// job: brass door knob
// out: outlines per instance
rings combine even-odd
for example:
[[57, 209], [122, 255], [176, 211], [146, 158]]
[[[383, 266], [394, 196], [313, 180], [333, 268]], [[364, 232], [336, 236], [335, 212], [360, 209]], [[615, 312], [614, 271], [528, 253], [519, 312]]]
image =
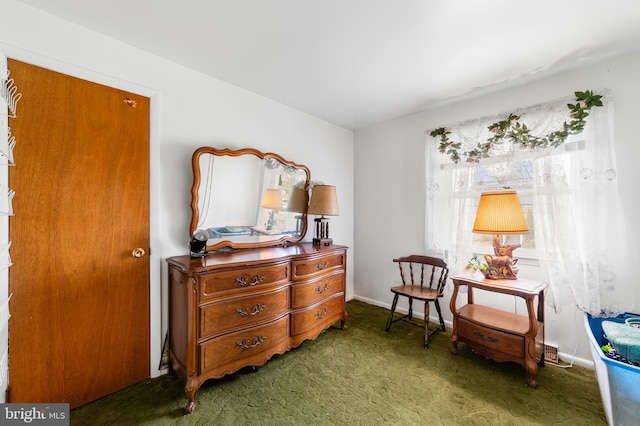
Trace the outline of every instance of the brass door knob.
[[144, 256], [145, 254], [145, 250], [141, 248], [134, 248], [132, 252], [132, 256], [135, 258], [140, 258]]

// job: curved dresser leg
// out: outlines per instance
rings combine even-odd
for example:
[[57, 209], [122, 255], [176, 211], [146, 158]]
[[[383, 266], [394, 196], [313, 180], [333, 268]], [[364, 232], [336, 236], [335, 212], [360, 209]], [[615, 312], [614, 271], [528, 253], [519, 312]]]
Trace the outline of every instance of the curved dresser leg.
[[185, 411], [188, 415], [194, 411], [196, 404], [196, 394], [198, 387], [194, 385], [193, 381], [190, 379], [188, 379], [184, 389], [188, 400], [187, 404], [185, 407]]
[[349, 316], [347, 311], [345, 310], [344, 309], [343, 314], [341, 321], [341, 329], [343, 330], [347, 330], [348, 326], [347, 325], [348, 316]]

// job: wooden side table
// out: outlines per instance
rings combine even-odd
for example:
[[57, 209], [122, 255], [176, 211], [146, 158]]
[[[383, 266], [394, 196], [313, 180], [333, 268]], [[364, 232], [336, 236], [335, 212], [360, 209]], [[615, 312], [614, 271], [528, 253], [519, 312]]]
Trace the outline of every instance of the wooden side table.
[[[453, 315], [453, 331], [450, 340], [453, 346], [452, 353], [458, 354], [458, 342], [464, 342], [475, 352], [498, 362], [513, 361], [525, 366], [528, 378], [528, 384], [532, 387], [538, 387], [535, 378], [539, 366], [544, 366], [544, 294], [547, 284], [542, 282], [524, 279], [510, 280], [479, 280], [466, 276], [453, 276], [454, 289], [450, 303], [450, 308]], [[524, 299], [527, 310], [526, 316], [481, 305], [474, 303], [474, 289], [516, 296]], [[463, 286], [468, 287], [467, 304], [458, 309], [456, 304], [459, 288]], [[533, 303], [537, 297], [537, 310]]]

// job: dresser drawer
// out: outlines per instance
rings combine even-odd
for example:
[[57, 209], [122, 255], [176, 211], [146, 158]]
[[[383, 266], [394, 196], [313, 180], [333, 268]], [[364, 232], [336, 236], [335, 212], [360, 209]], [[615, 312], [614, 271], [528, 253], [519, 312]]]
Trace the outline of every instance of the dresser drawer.
[[344, 298], [341, 293], [321, 303], [304, 310], [300, 310], [291, 314], [291, 334], [294, 335], [306, 333], [310, 331], [317, 331], [329, 327], [338, 319], [342, 318], [344, 310]]
[[208, 274], [203, 274], [200, 279], [200, 300], [204, 301], [231, 293], [245, 291], [249, 289], [253, 291], [261, 287], [265, 287], [275, 284], [287, 283], [289, 281], [290, 267], [288, 262], [274, 265], [259, 267], [253, 267], [223, 270]]
[[277, 352], [281, 353], [290, 347], [288, 335], [289, 329], [289, 315], [284, 315], [283, 317], [271, 323], [214, 338], [199, 345], [200, 357], [200, 366], [201, 372], [224, 366], [233, 362], [238, 363], [239, 360], [266, 353], [263, 363], [272, 355]]
[[459, 317], [457, 330], [458, 336], [468, 341], [477, 343], [492, 350], [512, 355], [516, 357], [524, 357], [524, 337], [503, 332], [490, 328], [484, 327]]
[[264, 293], [211, 303], [200, 308], [200, 339], [222, 334], [232, 329], [272, 320], [288, 312], [289, 306], [289, 287], [284, 287], [274, 292]]
[[291, 309], [297, 309], [315, 304], [345, 290], [344, 275], [341, 271], [331, 275], [305, 282], [293, 283], [291, 293]]
[[342, 253], [337, 253], [332, 255], [328, 255], [321, 258], [316, 259], [294, 260], [292, 263], [292, 280], [297, 281], [295, 280], [307, 279], [320, 274], [324, 274], [338, 269], [345, 270], [346, 254]]

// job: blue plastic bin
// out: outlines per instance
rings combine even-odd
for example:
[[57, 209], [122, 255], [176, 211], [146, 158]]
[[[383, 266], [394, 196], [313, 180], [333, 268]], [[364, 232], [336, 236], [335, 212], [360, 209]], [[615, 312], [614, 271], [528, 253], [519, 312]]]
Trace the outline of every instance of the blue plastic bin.
[[600, 347], [606, 343], [604, 337], [601, 324], [604, 320], [624, 323], [625, 319], [629, 317], [636, 317], [640, 315], [627, 313], [614, 318], [594, 318], [589, 314], [585, 312], [585, 327], [588, 335], [597, 378], [605, 412], [609, 425], [640, 425], [640, 367], [635, 366], [611, 359], [605, 356]]

